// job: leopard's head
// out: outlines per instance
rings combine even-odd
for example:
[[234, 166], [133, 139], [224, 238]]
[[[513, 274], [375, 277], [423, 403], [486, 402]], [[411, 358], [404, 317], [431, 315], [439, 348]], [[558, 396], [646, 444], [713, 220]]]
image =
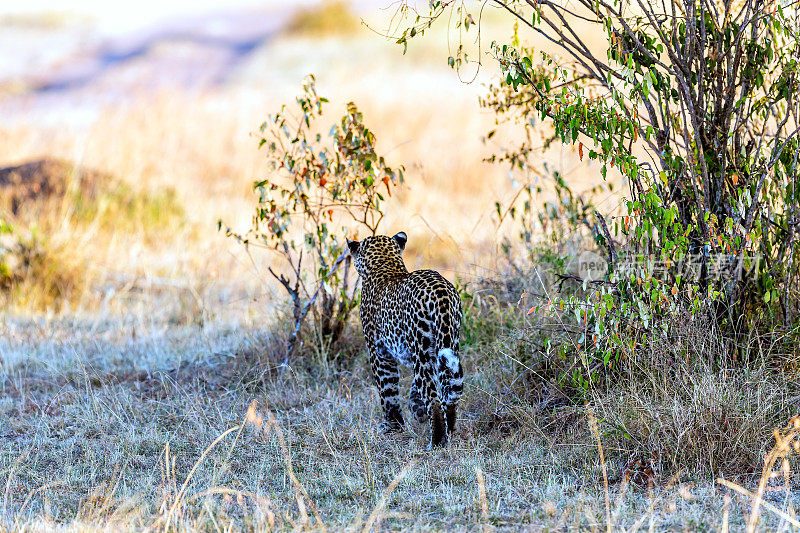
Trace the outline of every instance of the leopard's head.
[[401, 256], [408, 238], [403, 231], [391, 237], [382, 235], [368, 237], [361, 241], [346, 240], [358, 274], [364, 279], [368, 279], [376, 274], [383, 273], [407, 272]]

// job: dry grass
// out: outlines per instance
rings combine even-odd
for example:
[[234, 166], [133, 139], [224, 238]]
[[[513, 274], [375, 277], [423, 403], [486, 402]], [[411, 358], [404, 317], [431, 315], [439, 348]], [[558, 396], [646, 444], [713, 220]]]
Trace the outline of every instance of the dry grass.
[[[327, 369], [300, 361], [282, 369], [274, 359], [270, 336], [247, 327], [219, 324], [214, 328], [152, 326], [131, 336], [132, 324], [113, 321], [62, 319], [43, 322], [7, 318], [3, 321], [0, 414], [5, 421], [0, 439], [0, 465], [6, 489], [0, 524], [11, 529], [48, 529], [59, 524], [82, 530], [162, 528], [169, 525], [181, 530], [240, 528], [362, 529], [367, 523], [393, 528], [471, 529], [485, 524], [503, 528], [584, 528], [605, 526], [605, 494], [600, 456], [587, 419], [581, 415], [564, 431], [537, 432], [535, 423], [513, 428], [493, 421], [505, 410], [502, 383], [514, 376], [500, 364], [486, 365], [487, 354], [468, 350], [464, 358], [470, 373], [456, 438], [446, 451], [426, 452], [426, 429], [410, 424], [405, 434], [390, 438], [378, 433], [379, 408], [364, 354]], [[723, 506], [732, 527], [742, 527], [750, 510], [746, 500], [726, 500], [710, 479], [683, 473], [671, 480], [659, 475], [650, 491], [619, 478], [618, 452], [609, 447], [609, 515], [614, 528], [652, 525], [659, 527], [718, 528], [723, 525]], [[771, 529], [780, 522], [774, 513], [763, 509], [760, 526]], [[785, 508], [785, 492], [768, 492], [768, 503]], [[755, 493], [757, 475], [739, 481]], [[599, 411], [601, 432], [608, 425]], [[259, 402], [254, 412], [247, 413], [252, 401]], [[608, 446], [608, 436], [600, 436], [601, 445]]]
[[[216, 323], [212, 328], [165, 326], [130, 316], [125, 319], [61, 319], [42, 321], [4, 318], [0, 346], [0, 415], [5, 422], [0, 437], [0, 471], [6, 488], [0, 526], [38, 530], [64, 525], [80, 530], [163, 528], [168, 525], [181, 530], [232, 529], [360, 529], [369, 523], [391, 528], [471, 529], [487, 525], [503, 528], [560, 529], [606, 527], [603, 468], [609, 473], [609, 517], [614, 529], [638, 527], [717, 529], [727, 522], [738, 530], [747, 520], [751, 509], [747, 499], [727, 500], [712, 478], [684, 470], [656, 472], [650, 489], [633, 484], [623, 476], [625, 457], [608, 431], [613, 424], [611, 402], [597, 405], [599, 439], [608, 463], [602, 463], [589, 421], [593, 415], [573, 406], [560, 409], [573, 420], [558, 430], [541, 425], [548, 416], [530, 405], [525, 412], [510, 405], [507, 384], [518, 378], [513, 364], [483, 350], [467, 349], [465, 361], [469, 374], [456, 437], [445, 451], [426, 452], [426, 428], [410, 423], [405, 434], [390, 438], [378, 432], [379, 406], [364, 353], [326, 368], [302, 359], [282, 368], [275, 358], [277, 339], [252, 325]], [[786, 509], [787, 501], [797, 505], [796, 492], [766, 489], [767, 504]], [[740, 475], [735, 481], [755, 493], [761, 462], [754, 463], [754, 475]], [[772, 528], [780, 524], [776, 513], [762, 509], [760, 527]], [[658, 419], [662, 425], [672, 418], [666, 412]]]
[[[710, 324], [676, 319], [667, 332], [657, 332], [627, 357], [622, 379], [608, 391], [595, 395], [593, 403], [608, 429], [606, 436], [608, 445], [630, 450], [630, 455], [651, 456], [654, 463], [668, 473], [687, 467], [695, 475], [713, 476], [718, 475], [737, 476], [757, 471], [769, 447], [774, 429], [796, 414], [800, 393], [796, 373], [760, 364], [740, 365], [723, 363], [727, 351], [722, 338]], [[752, 360], [762, 360], [763, 353]]]

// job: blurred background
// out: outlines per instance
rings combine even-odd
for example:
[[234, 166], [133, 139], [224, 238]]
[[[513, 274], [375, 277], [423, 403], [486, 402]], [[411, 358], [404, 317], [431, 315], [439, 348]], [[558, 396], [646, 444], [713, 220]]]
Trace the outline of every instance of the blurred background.
[[[219, 218], [238, 232], [248, 229], [255, 201], [251, 184], [269, 173], [256, 136], [261, 123], [284, 104], [293, 104], [305, 74], [314, 73], [320, 95], [331, 98], [322, 124], [337, 122], [349, 100], [356, 101], [388, 162], [407, 167], [405, 186], [386, 203], [382, 233], [408, 232], [406, 260], [410, 268], [440, 268], [451, 280], [495, 267], [499, 230], [495, 202], [508, 203], [525, 177], [511, 175], [506, 168], [482, 160], [499, 149], [514, 131], [483, 140], [495, 122], [492, 113], [481, 109], [477, 101], [497, 72], [496, 62], [486, 56], [492, 36], [508, 37], [508, 21], [489, 7], [484, 10], [480, 46], [474, 41], [474, 57], [483, 59], [484, 66], [470, 65], [457, 73], [446, 64], [455, 40], [442, 25], [411, 43], [407, 51], [386, 36], [399, 5], [383, 0], [348, 2], [281, 2], [272, 0], [198, 1], [115, 3], [79, 1], [64, 3], [43, 0], [0, 8], [0, 200], [6, 216], [3, 238], [7, 281], [16, 275], [14, 293], [5, 299], [9, 308], [21, 313], [69, 309], [72, 313], [129, 311], [137, 306], [146, 316], [181, 323], [203, 321], [211, 315], [244, 316], [268, 307], [277, 286], [263, 275], [272, 257], [261, 249], [248, 251], [216, 229]], [[569, 172], [587, 173], [570, 149], [555, 148], [546, 152], [554, 167]], [[166, 296], [160, 306], [152, 303], [159, 294]]]

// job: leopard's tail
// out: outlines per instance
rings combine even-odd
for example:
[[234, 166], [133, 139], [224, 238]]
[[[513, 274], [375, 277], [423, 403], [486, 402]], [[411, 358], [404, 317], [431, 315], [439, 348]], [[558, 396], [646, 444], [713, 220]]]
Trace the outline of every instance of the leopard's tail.
[[435, 345], [437, 350], [438, 368], [437, 377], [439, 382], [442, 402], [446, 408], [457, 403], [461, 397], [463, 386], [463, 370], [460, 359], [459, 348], [459, 342], [462, 314], [460, 299], [454, 288], [447, 304], [440, 309]]
[[454, 429], [456, 416], [456, 406], [461, 395], [463, 384], [463, 372], [459, 355], [459, 337], [461, 322], [461, 311], [460, 300], [453, 290], [452, 301], [445, 300], [439, 311], [433, 346], [433, 358], [435, 369], [434, 374], [438, 392], [431, 409], [432, 445], [446, 445], [448, 433]]
[[463, 386], [463, 370], [461, 364], [457, 346], [454, 348], [443, 348], [438, 350], [439, 368], [438, 376], [443, 406], [447, 419], [448, 432], [452, 432], [455, 427], [456, 417], [456, 408], [462, 394]]

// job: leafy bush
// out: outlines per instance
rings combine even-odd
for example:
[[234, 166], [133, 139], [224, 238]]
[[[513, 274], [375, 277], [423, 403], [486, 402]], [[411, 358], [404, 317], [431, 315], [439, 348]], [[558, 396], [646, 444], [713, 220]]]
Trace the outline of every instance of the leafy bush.
[[[639, 3], [635, 10], [626, 10], [627, 4], [579, 0], [574, 5], [513, 1], [494, 2], [514, 20], [514, 33], [507, 42], [493, 42], [490, 48], [503, 73], [503, 82], [490, 88], [482, 103], [502, 122], [514, 119], [524, 126], [521, 141], [496, 158], [519, 172], [534, 172], [538, 155], [531, 133], [541, 120], [551, 128], [551, 141], [574, 145], [581, 159], [599, 161], [604, 180], [609, 166], [619, 170], [629, 187], [623, 213], [590, 213], [591, 238], [607, 266], [599, 276], [577, 279], [577, 286], [530, 304], [531, 309], [561, 323], [564, 336], [546, 343], [549, 357], [568, 361], [569, 379], [584, 392], [592, 384], [610, 377], [630, 348], [669, 328], [673, 315], [701, 321], [729, 340], [727, 350], [708, 355], [716, 367], [748, 360], [741, 347], [752, 327], [774, 328], [797, 320], [798, 198], [796, 182], [800, 109], [797, 99], [800, 34], [796, 31], [798, 14], [775, 1]], [[469, 12], [467, 2], [436, 2], [423, 14], [403, 5], [402, 14], [413, 16], [413, 24], [397, 37], [404, 46], [445, 14], [461, 36], [481, 19]], [[524, 45], [520, 27], [547, 38], [565, 53], [562, 57]], [[447, 63], [460, 69], [470, 62], [467, 48], [461, 42]], [[606, 36], [605, 50], [592, 49], [584, 40], [590, 33]]]
[[294, 352], [306, 315], [312, 312], [317, 333], [324, 343], [331, 344], [338, 339], [349, 316], [358, 301], [354, 275], [344, 236], [353, 235], [360, 229], [375, 234], [384, 216], [383, 203], [393, 187], [403, 182], [403, 167], [393, 169], [376, 151], [376, 138], [363, 122], [363, 116], [354, 103], [348, 103], [343, 118], [329, 128], [326, 140], [314, 128], [328, 100], [317, 95], [314, 76], [304, 79], [302, 95], [297, 98], [298, 115], [294, 115], [283, 108], [262, 125], [259, 146], [266, 149], [272, 176], [253, 184], [258, 198], [251, 228], [243, 235], [226, 228], [226, 234], [247, 245], [256, 244], [276, 253], [282, 265], [269, 266], [269, 272], [284, 288], [292, 303], [293, 329], [287, 341], [287, 355]]
[[15, 261], [11, 256], [11, 250], [14, 246], [11, 236], [13, 229], [10, 224], [0, 219], [0, 284], [5, 287], [13, 279], [16, 268]]
[[71, 253], [64, 245], [58, 245], [41, 237], [34, 232], [20, 230], [0, 218], [0, 302], [4, 305], [14, 304], [37, 308], [60, 307], [82, 291], [85, 283], [85, 269], [80, 258]]

